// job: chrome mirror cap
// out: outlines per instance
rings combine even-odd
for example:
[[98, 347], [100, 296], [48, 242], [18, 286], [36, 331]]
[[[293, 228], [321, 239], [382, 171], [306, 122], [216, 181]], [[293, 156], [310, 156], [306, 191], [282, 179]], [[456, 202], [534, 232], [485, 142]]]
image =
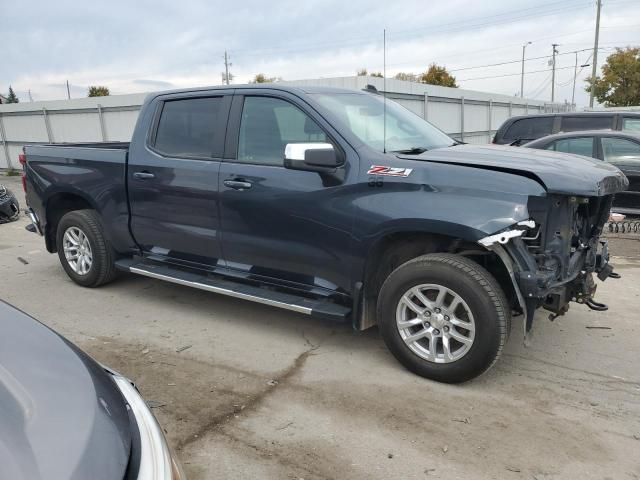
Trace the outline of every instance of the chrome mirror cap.
[[285, 159], [301, 161], [304, 161], [306, 152], [310, 150], [326, 150], [328, 149], [333, 150], [333, 145], [329, 143], [319, 143], [290, 143], [286, 145], [285, 150]]

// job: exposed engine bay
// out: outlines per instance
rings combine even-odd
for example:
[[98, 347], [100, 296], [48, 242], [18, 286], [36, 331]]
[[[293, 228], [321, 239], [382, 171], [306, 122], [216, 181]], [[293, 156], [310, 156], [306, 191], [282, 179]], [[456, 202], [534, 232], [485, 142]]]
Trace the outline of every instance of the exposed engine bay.
[[610, 277], [619, 278], [609, 263], [609, 255], [606, 241], [600, 238], [612, 204], [613, 196], [587, 197], [551, 195], [545, 197], [530, 197], [528, 208], [530, 220], [520, 222], [510, 229], [480, 240], [480, 244], [495, 252], [505, 264], [514, 283], [520, 307], [525, 318], [525, 327], [527, 332], [531, 329], [534, 312], [539, 306], [551, 311], [550, 320], [567, 312], [571, 301], [583, 304], [594, 310], [606, 310], [607, 306], [594, 300], [596, 289], [594, 274], [602, 281]]

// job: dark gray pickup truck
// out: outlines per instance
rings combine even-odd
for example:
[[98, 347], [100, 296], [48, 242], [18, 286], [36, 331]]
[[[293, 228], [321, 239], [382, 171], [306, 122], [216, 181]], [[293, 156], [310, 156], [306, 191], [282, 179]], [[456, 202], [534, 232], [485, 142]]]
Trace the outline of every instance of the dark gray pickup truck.
[[374, 93], [322, 88], [297, 88], [274, 85], [181, 90], [150, 95], [143, 106], [131, 143], [34, 145], [25, 147], [23, 158], [30, 229], [44, 235], [47, 249], [58, 254], [66, 273], [78, 284], [93, 288], [109, 281], [121, 270], [333, 320], [350, 320], [358, 331], [377, 325], [385, 342], [400, 362], [419, 375], [445, 382], [462, 382], [487, 370], [498, 358], [508, 337], [512, 315], [520, 316], [528, 332], [535, 312], [541, 306], [558, 316], [566, 312], [572, 300], [597, 309], [606, 307], [594, 301], [594, 273], [603, 280], [613, 275], [606, 246], [600, 237], [614, 194], [627, 188], [627, 179], [617, 168], [596, 161], [550, 152], [508, 147], [462, 145], [400, 106]]

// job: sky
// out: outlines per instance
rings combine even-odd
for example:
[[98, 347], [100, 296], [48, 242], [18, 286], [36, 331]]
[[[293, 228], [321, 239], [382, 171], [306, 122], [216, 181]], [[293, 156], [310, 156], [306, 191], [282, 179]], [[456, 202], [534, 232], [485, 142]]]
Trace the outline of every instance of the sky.
[[[89, 85], [106, 85], [112, 94], [147, 92], [175, 88], [222, 84], [225, 50], [229, 54], [234, 83], [246, 83], [259, 73], [288, 80], [355, 75], [360, 68], [372, 72], [383, 71], [383, 30], [387, 36], [386, 71], [388, 78], [399, 72], [421, 73], [433, 62], [450, 69], [461, 88], [512, 95], [520, 93], [522, 47], [527, 41], [524, 83], [524, 97], [549, 101], [551, 97], [551, 75], [549, 63], [553, 43], [558, 43], [555, 101], [571, 100], [577, 50], [578, 72], [575, 99], [578, 107], [588, 105], [588, 95], [584, 90], [585, 80], [590, 75], [592, 59], [596, 11], [595, 0], [417, 0], [376, 2], [371, 0], [238, 0], [234, 2], [214, 0], [110, 0], [106, 2], [67, 0], [0, 0], [0, 93], [6, 94], [10, 84], [22, 102], [43, 100], [65, 99], [68, 79], [72, 98], [85, 97]], [[640, 0], [603, 0], [598, 61], [599, 68], [615, 47], [640, 46]]]

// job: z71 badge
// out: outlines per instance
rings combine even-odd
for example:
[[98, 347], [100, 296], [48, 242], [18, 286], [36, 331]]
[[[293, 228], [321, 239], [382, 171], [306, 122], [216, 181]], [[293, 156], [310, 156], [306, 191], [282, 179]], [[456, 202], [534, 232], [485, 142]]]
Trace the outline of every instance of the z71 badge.
[[392, 167], [386, 166], [372, 165], [366, 174], [373, 175], [391, 176], [400, 177], [408, 177], [411, 173], [413, 169], [407, 168]]

